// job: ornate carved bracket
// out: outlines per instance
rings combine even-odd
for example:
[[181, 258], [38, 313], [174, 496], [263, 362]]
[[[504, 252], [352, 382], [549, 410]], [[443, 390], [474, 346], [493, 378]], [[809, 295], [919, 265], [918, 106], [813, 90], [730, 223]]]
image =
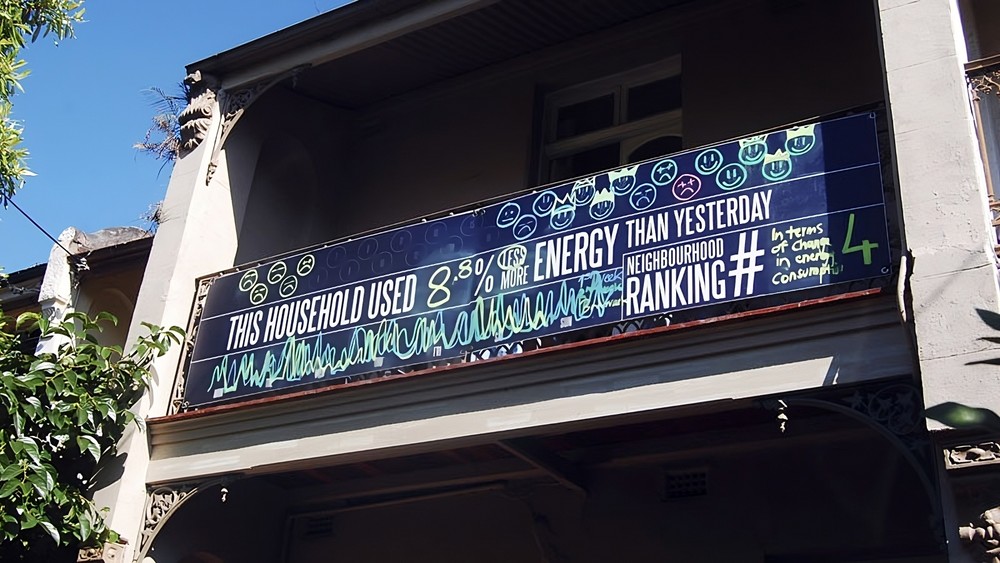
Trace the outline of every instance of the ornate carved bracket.
[[975, 93], [984, 94], [992, 94], [1000, 96], [1000, 69], [996, 69], [991, 71], [987, 71], [980, 74], [974, 74], [970, 73], [969, 78], [970, 89]]
[[125, 545], [120, 543], [106, 543], [102, 546], [98, 547], [83, 548], [79, 550], [77, 561], [79, 563], [93, 561], [108, 563], [124, 563], [125, 559]]
[[983, 563], [1000, 563], [1000, 507], [988, 510], [979, 516], [980, 521], [959, 528], [959, 535], [967, 547], [976, 552], [979, 561]]
[[250, 105], [273, 86], [290, 77], [293, 78], [310, 65], [301, 65], [271, 78], [259, 82], [249, 87], [229, 92], [224, 91], [220, 92], [220, 98], [222, 110], [222, 121], [219, 134], [218, 141], [215, 145], [206, 177], [206, 185], [210, 182], [218, 165], [218, 158], [225, 143], [233, 129]]
[[953, 469], [973, 467], [1000, 463], [1000, 445], [996, 442], [989, 441], [976, 444], [965, 444], [952, 446], [945, 449], [946, 456], [945, 459], [947, 469]]
[[209, 290], [212, 285], [219, 276], [199, 279], [186, 333], [186, 338], [175, 378], [168, 414], [175, 414], [185, 409], [187, 405], [184, 397], [186, 386], [186, 374], [189, 367], [190, 356], [196, 340], [200, 319]]
[[920, 480], [929, 501], [934, 508], [936, 521], [941, 521], [940, 497], [933, 483], [930, 442], [923, 424], [923, 412], [920, 392], [915, 386], [908, 383], [890, 383], [873, 384], [858, 388], [822, 392], [824, 398], [816, 398], [805, 396], [791, 396], [763, 402], [762, 406], [777, 413], [778, 421], [781, 429], [794, 423], [794, 407], [799, 406], [817, 408], [842, 414], [862, 423], [878, 433], [891, 444], [910, 465]]
[[990, 172], [995, 163], [991, 163], [991, 152], [987, 139], [981, 106], [983, 95], [995, 95], [1000, 99], [1000, 57], [993, 57], [982, 61], [975, 61], [966, 65], [966, 70], [970, 97], [974, 114], [980, 153], [986, 172], [985, 176], [988, 198], [988, 203], [992, 218], [992, 225], [996, 232], [995, 253], [1000, 264], [1000, 200], [997, 199], [996, 188], [993, 184], [993, 177]]
[[213, 116], [218, 86], [218, 81], [212, 76], [197, 71], [185, 77], [184, 82], [188, 89], [188, 104], [178, 117], [180, 132], [181, 150], [187, 153], [195, 149], [206, 138]]
[[199, 483], [192, 483], [163, 486], [148, 491], [144, 519], [143, 528], [140, 535], [139, 547], [134, 558], [134, 562], [140, 562], [146, 557], [156, 537], [169, 519], [185, 502], [199, 492], [217, 485], [222, 485], [223, 502], [227, 492], [225, 485], [232, 481], [233, 477], [228, 476], [209, 480]]

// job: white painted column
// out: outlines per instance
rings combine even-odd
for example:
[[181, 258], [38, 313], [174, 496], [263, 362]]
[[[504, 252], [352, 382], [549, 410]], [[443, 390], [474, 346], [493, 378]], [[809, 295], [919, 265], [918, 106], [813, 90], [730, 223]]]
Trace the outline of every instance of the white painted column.
[[[906, 243], [911, 257], [909, 285], [919, 364], [926, 407], [950, 401], [1000, 411], [1000, 371], [994, 366], [971, 364], [978, 360], [1000, 356], [992, 345], [979, 339], [993, 333], [981, 320], [975, 309], [1000, 310], [993, 234], [991, 230], [984, 174], [977, 144], [963, 66], [967, 59], [956, 0], [877, 0]], [[950, 561], [974, 561], [957, 536], [958, 526], [947, 474], [939, 467]], [[931, 431], [944, 430], [941, 424], [928, 420]]]
[[906, 241], [912, 257], [910, 285], [924, 393], [928, 406], [949, 401], [1000, 410], [1000, 392], [984, 393], [986, 389], [1000, 390], [1000, 378], [995, 367], [969, 364], [996, 355], [992, 345], [978, 339], [992, 334], [979, 318], [976, 308], [1000, 311], [996, 266], [983, 169], [980, 159], [963, 66], [967, 61], [958, 10], [954, 0], [878, 0]]
[[[225, 161], [221, 161], [210, 182], [206, 180], [221, 121], [219, 104], [215, 101], [212, 122], [204, 142], [175, 163], [163, 205], [162, 220], [155, 237], [139, 294], [128, 339], [129, 346], [147, 330], [139, 323], [146, 322], [162, 326], [180, 326], [186, 328], [198, 277], [230, 267], [236, 250], [237, 235]], [[133, 425], [126, 432], [118, 452], [127, 454], [121, 479], [95, 494], [96, 505], [110, 507], [107, 523], [127, 540], [130, 547], [127, 560], [132, 560], [139, 547], [146, 495], [146, 477], [150, 456], [146, 434]], [[151, 389], [135, 408], [140, 418], [167, 415], [175, 375], [183, 345], [176, 345], [154, 363]]]
[[[73, 297], [75, 272], [66, 251], [75, 252], [77, 238], [80, 234], [76, 228], [70, 227], [62, 232], [51, 249], [44, 276], [39, 291], [38, 301], [42, 315], [51, 323], [56, 324], [62, 322], [73, 309]], [[66, 337], [55, 335], [40, 339], [36, 349], [37, 353], [56, 353], [60, 345], [69, 341]]]

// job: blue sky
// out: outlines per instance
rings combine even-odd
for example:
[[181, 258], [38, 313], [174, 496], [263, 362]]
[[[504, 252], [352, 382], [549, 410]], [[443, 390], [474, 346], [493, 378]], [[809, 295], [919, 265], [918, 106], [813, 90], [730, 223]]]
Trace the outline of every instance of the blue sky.
[[[154, 111], [151, 96], [144, 90], [156, 86], [173, 93], [184, 76], [186, 65], [342, 5], [346, 0], [175, 0], [171, 2], [88, 0], [85, 4], [87, 21], [76, 28], [76, 38], [54, 44], [49, 37], [29, 46], [24, 54], [32, 74], [24, 82], [25, 91], [14, 97], [14, 115], [24, 126], [25, 145], [31, 154], [28, 164], [35, 174], [13, 200], [55, 237], [69, 225], [88, 232], [111, 226], [149, 227], [140, 217], [153, 204], [163, 198], [171, 169], [131, 148], [144, 135]], [[53, 244], [14, 208], [0, 209], [0, 266], [7, 274], [46, 260]]]

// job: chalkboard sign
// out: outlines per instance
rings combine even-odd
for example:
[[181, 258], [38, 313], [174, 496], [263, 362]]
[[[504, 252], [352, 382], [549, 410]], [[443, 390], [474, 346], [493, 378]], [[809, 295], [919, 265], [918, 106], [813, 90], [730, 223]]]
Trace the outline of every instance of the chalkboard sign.
[[335, 384], [356, 375], [449, 358], [511, 342], [696, 307], [882, 276], [890, 272], [890, 264], [875, 114], [862, 114], [768, 133], [651, 160], [516, 196], [487, 206], [328, 245], [220, 277], [211, 285], [202, 311], [187, 376], [185, 398], [191, 407], [321, 382]]

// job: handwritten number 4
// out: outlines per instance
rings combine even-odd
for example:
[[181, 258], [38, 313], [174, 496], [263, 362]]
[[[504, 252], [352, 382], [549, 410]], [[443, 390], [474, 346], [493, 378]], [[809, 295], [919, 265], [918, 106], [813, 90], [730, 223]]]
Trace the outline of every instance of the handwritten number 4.
[[873, 243], [866, 239], [862, 240], [860, 245], [851, 246], [851, 241], [853, 237], [853, 233], [855, 220], [855, 214], [851, 213], [849, 217], [847, 231], [842, 251], [845, 255], [859, 251], [863, 253], [863, 261], [865, 265], [871, 265], [872, 262], [871, 251], [879, 246], [877, 243]]

